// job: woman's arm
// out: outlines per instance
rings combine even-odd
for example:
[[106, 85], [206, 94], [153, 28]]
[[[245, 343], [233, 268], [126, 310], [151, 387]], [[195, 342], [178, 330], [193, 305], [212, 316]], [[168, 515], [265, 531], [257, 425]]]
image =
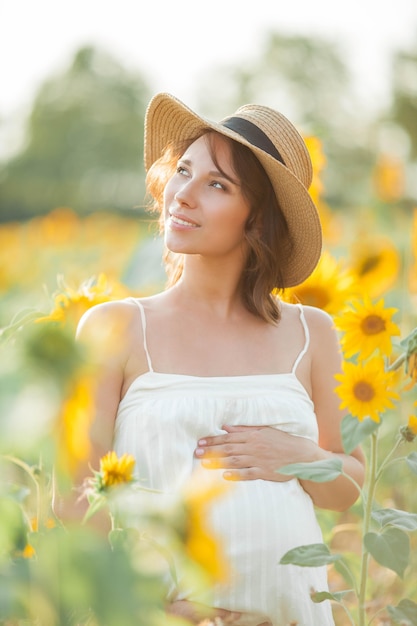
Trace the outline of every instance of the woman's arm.
[[[121, 322], [126, 316], [118, 303], [104, 303], [91, 308], [83, 316], [78, 325], [76, 337], [86, 350], [91, 384], [91, 391], [93, 402], [93, 412], [88, 433], [90, 453], [88, 458], [78, 464], [73, 475], [73, 490], [63, 497], [56, 495], [54, 507], [57, 514], [66, 521], [82, 519], [88, 508], [88, 500], [81, 496], [85, 479], [92, 476], [92, 470], [99, 470], [100, 460], [112, 447], [114, 424], [120, 399], [124, 376], [124, 364], [126, 359]], [[106, 527], [108, 516], [94, 516], [93, 524]]]
[[[358, 484], [362, 487], [364, 481], [365, 467], [365, 458], [361, 449], [357, 447], [350, 455], [344, 454], [341, 435], [341, 421], [348, 411], [341, 411], [339, 407], [341, 402], [335, 390], [338, 383], [335, 379], [335, 374], [340, 373], [342, 365], [342, 357], [338, 337], [331, 318], [321, 310], [306, 307], [306, 315], [311, 337], [311, 372], [312, 398], [315, 408], [319, 431], [319, 445], [314, 456], [311, 460], [320, 460], [337, 456], [342, 460], [344, 472], [350, 476]], [[359, 495], [358, 490], [352, 482], [343, 475], [332, 481], [324, 483], [306, 481], [300, 481], [304, 488], [311, 496], [315, 504], [321, 508], [342, 511], [348, 508], [355, 502]]]
[[[200, 440], [196, 452], [197, 457], [203, 459], [203, 465], [208, 468], [225, 468], [224, 477], [229, 480], [246, 480], [259, 479], [279, 481], [285, 481], [292, 478], [277, 472], [280, 467], [292, 463], [317, 461], [336, 456], [342, 459], [344, 471], [362, 486], [364, 478], [364, 456], [360, 448], [355, 449], [350, 455], [343, 453], [340, 426], [345, 413], [339, 409], [340, 401], [335, 391], [336, 383], [334, 376], [341, 368], [341, 354], [337, 335], [330, 317], [321, 310], [305, 307], [305, 311], [311, 338], [309, 353], [310, 381], [319, 431], [318, 445], [308, 439], [293, 435], [271, 427], [223, 426], [227, 434]], [[323, 484], [304, 480], [300, 481], [304, 488], [311, 496], [316, 506], [323, 508], [340, 511], [347, 509], [355, 502], [359, 494], [358, 490], [348, 478], [341, 476], [334, 480]]]

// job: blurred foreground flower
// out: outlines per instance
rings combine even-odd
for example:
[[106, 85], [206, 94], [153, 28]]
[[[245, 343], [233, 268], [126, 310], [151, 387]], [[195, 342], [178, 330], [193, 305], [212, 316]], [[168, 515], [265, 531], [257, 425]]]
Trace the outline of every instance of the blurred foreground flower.
[[347, 408], [354, 417], [361, 421], [368, 416], [375, 422], [380, 422], [380, 414], [394, 407], [393, 401], [399, 398], [399, 394], [392, 390], [393, 373], [385, 370], [383, 359], [378, 357], [374, 357], [367, 361], [357, 364], [349, 362], [343, 362], [343, 373], [334, 376], [341, 384], [335, 389], [341, 399], [341, 408]]
[[359, 353], [361, 360], [368, 358], [375, 350], [379, 350], [382, 355], [389, 356], [392, 352], [392, 346], [391, 337], [400, 335], [399, 327], [392, 321], [392, 317], [398, 310], [394, 308], [386, 308], [382, 299], [374, 304], [366, 295], [363, 300], [356, 300], [352, 302], [350, 307], [334, 320], [336, 328], [344, 333], [341, 339], [341, 343], [345, 357], [349, 358]]
[[212, 580], [221, 581], [227, 580], [229, 576], [229, 566], [223, 555], [221, 546], [211, 530], [209, 523], [209, 510], [215, 500], [223, 495], [231, 486], [223, 482], [218, 481], [201, 484], [199, 480], [193, 477], [185, 490], [184, 495], [185, 519], [186, 519], [184, 539], [185, 552], [192, 561], [200, 566]]
[[[29, 559], [34, 557], [36, 554], [35, 548], [30, 544], [32, 543], [27, 543], [22, 553], [23, 558]], [[39, 522], [37, 517], [30, 519], [30, 531], [33, 533], [37, 533], [39, 530]], [[56, 522], [53, 518], [49, 518], [45, 520], [45, 528], [49, 530], [56, 527]]]
[[[132, 484], [134, 481], [133, 471], [135, 464], [135, 460], [133, 456], [129, 454], [124, 454], [119, 458], [115, 451], [110, 451], [100, 459], [100, 470], [93, 470], [93, 476], [85, 480], [84, 485], [84, 490], [81, 496], [87, 497], [89, 504], [89, 508], [84, 518], [84, 522], [88, 520], [99, 510], [103, 508], [106, 504], [110, 504], [109, 498], [121, 487]], [[116, 522], [115, 517], [111, 511], [109, 511], [113, 529]]]
[[66, 397], [62, 403], [61, 412], [57, 420], [58, 457], [57, 462], [60, 469], [73, 475], [78, 465], [90, 457], [91, 449], [89, 434], [90, 427], [93, 420], [95, 407], [94, 400], [94, 380], [92, 376], [80, 372], [70, 387]]

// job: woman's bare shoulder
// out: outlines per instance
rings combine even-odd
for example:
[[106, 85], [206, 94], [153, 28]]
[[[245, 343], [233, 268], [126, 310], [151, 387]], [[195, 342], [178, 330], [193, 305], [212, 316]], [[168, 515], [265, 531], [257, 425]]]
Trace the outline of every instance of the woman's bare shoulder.
[[339, 363], [341, 356], [341, 351], [339, 337], [332, 316], [322, 309], [306, 305], [303, 309], [310, 336], [310, 340], [311, 349], [315, 359], [319, 361], [324, 359], [330, 362], [335, 362]]
[[283, 317], [289, 319], [291, 324], [299, 324], [300, 314], [300, 306], [301, 306], [308, 329], [312, 344], [317, 343], [318, 345], [325, 340], [333, 341], [337, 340], [337, 335], [334, 324], [333, 318], [324, 310], [308, 305], [300, 305], [288, 303], [283, 303], [282, 310]]
[[303, 310], [305, 318], [309, 326], [313, 326], [319, 330], [334, 329], [334, 323], [333, 319], [330, 314], [322, 309], [315, 307], [307, 305], [303, 305]]
[[137, 306], [133, 299], [129, 299], [109, 301], [94, 305], [88, 309], [81, 317], [77, 329], [77, 336], [82, 336], [91, 332], [107, 329], [108, 332], [111, 332], [120, 325], [127, 322], [137, 310]]
[[308, 324], [328, 326], [333, 326], [333, 319], [328, 313], [321, 309], [308, 305], [290, 303], [283, 301], [280, 304], [282, 315], [292, 320], [299, 320], [300, 316], [300, 307], [303, 312], [305, 318]]

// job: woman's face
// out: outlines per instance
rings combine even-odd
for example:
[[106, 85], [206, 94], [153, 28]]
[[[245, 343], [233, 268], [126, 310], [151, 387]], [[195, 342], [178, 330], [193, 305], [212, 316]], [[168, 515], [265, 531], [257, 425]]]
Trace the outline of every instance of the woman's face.
[[[209, 143], [208, 137], [204, 135], [191, 144], [179, 160], [175, 174], [169, 179], [164, 192], [164, 219], [165, 243], [170, 251], [187, 254], [197, 254], [209, 257], [226, 257], [230, 255], [237, 255], [241, 258], [244, 247], [244, 235], [245, 225], [250, 213], [249, 201], [243, 196], [241, 186], [232, 167], [232, 159], [229, 145], [221, 136], [213, 134]], [[214, 149], [219, 168], [214, 164], [210, 149]]]

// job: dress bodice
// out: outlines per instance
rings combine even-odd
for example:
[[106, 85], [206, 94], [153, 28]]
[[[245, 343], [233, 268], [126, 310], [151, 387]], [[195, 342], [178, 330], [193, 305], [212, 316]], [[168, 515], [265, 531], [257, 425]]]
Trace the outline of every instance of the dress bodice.
[[[318, 442], [318, 429], [313, 402], [297, 377], [296, 370], [309, 345], [309, 331], [300, 305], [300, 318], [305, 334], [305, 343], [290, 372], [281, 374], [216, 377], [206, 377], [154, 372], [147, 346], [145, 313], [141, 301], [135, 300], [139, 306], [149, 371], [135, 378], [120, 404], [115, 424], [114, 449], [118, 454], [129, 453], [135, 457], [137, 477], [144, 486], [161, 491], [167, 495], [180, 491], [192, 476], [199, 475], [203, 485], [205, 479], [224, 481], [222, 469], [205, 470], [194, 454], [198, 439], [224, 433], [223, 425], [269, 426]], [[225, 497], [221, 497], [212, 510], [210, 520], [214, 535], [219, 538], [234, 573], [229, 585], [219, 585], [214, 589], [213, 605], [243, 612], [239, 626], [254, 626], [268, 620], [275, 626], [297, 623], [301, 626], [333, 626], [329, 603], [314, 604], [309, 597], [310, 589], [327, 590], [326, 568], [302, 568], [278, 565], [281, 556], [288, 550], [299, 545], [320, 542], [321, 536], [311, 499], [295, 478], [284, 482], [257, 480], [234, 482]], [[193, 598], [192, 590], [173, 589], [173, 597]]]

